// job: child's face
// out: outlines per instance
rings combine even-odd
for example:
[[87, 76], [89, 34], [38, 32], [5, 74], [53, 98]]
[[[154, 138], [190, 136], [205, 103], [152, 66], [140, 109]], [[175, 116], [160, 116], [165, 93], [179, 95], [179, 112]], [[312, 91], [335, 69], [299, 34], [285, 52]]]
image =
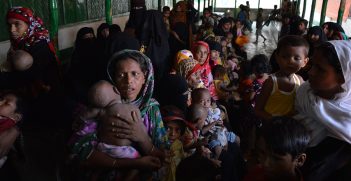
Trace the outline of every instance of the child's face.
[[211, 59], [214, 60], [218, 59], [220, 54], [217, 50], [211, 50]]
[[205, 91], [207, 92], [202, 92], [200, 96], [200, 99], [193, 103], [197, 103], [202, 105], [206, 108], [209, 108], [211, 105], [211, 97], [209, 91]]
[[287, 75], [289, 75], [295, 73], [305, 66], [308, 60], [306, 49], [306, 47], [302, 46], [298, 46], [294, 47], [290, 46], [286, 46], [281, 49], [280, 50], [276, 55], [277, 62], [279, 65], [281, 73], [282, 72]]
[[320, 95], [320, 93], [335, 94], [340, 90], [341, 86], [344, 82], [344, 80], [343, 75], [337, 74], [334, 68], [334, 67], [329, 64], [327, 58], [319, 51], [321, 50], [318, 50], [314, 53], [313, 58], [313, 65], [309, 72], [308, 71], [309, 78], [309, 82], [311, 87], [317, 95]]
[[221, 44], [222, 47], [226, 47], [227, 45], [227, 40], [223, 40], [222, 39]]
[[167, 133], [169, 141], [172, 143], [181, 136], [181, 129], [179, 125], [175, 122], [173, 121], [171, 121], [167, 123]]
[[297, 160], [293, 158], [291, 154], [280, 155], [272, 152], [267, 145], [263, 137], [260, 137], [257, 142], [257, 147], [259, 160], [263, 167], [265, 172], [265, 176], [272, 180], [279, 180], [283, 178], [289, 178], [294, 176], [295, 174], [295, 169], [298, 165]]
[[189, 86], [189, 87], [193, 88], [197, 88], [201, 82], [201, 70], [199, 70], [191, 74], [187, 80], [187, 82]]
[[206, 47], [201, 45], [199, 47], [198, 45], [197, 51], [195, 55], [196, 55], [196, 58], [201, 65], [204, 64], [207, 58], [209, 53]]
[[222, 25], [222, 30], [223, 28], [224, 32], [229, 32], [231, 27], [231, 23], [229, 22], [227, 23], [226, 23]]
[[168, 18], [170, 15], [170, 11], [164, 11], [163, 14], [164, 17]]
[[17, 108], [17, 97], [15, 95], [11, 94], [8, 94], [4, 96], [1, 96], [0, 101], [0, 115], [3, 116], [13, 119], [17, 121], [18, 121], [17, 116], [18, 113], [15, 112]]
[[304, 23], [300, 23], [298, 27], [300, 31], [305, 31], [306, 29], [306, 27]]
[[319, 39], [319, 35], [317, 34], [311, 34], [310, 36], [310, 40], [313, 42], [317, 42]]

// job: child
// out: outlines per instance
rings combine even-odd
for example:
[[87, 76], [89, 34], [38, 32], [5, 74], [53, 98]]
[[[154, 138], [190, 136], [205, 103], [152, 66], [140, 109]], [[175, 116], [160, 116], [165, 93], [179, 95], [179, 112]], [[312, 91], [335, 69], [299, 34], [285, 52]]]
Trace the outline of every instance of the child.
[[252, 70], [255, 75], [255, 78], [253, 82], [252, 83], [252, 93], [253, 95], [251, 97], [252, 102], [252, 106], [255, 107], [255, 100], [257, 96], [261, 93], [263, 84], [265, 81], [269, 76], [270, 70], [270, 66], [268, 60], [268, 58], [263, 54], [258, 54], [260, 55], [255, 55], [251, 60], [251, 64]]
[[231, 89], [229, 88], [228, 87], [229, 82], [225, 81], [226, 71], [226, 69], [221, 65], [217, 65], [212, 68], [212, 73], [214, 76], [214, 83], [219, 100], [224, 101], [228, 100], [230, 97], [229, 91], [230, 92], [235, 90], [235, 87]]
[[303, 38], [299, 36], [290, 35], [283, 38], [278, 42], [277, 50], [275, 54], [277, 62], [280, 68], [279, 71], [273, 74], [267, 79], [263, 85], [262, 91], [258, 98], [256, 102], [255, 109], [256, 115], [265, 121], [270, 120], [274, 116], [279, 116], [290, 115], [294, 113], [294, 102], [297, 88], [300, 86], [303, 81], [301, 77], [295, 74], [297, 72], [303, 67], [305, 66], [308, 61], [308, 54], [309, 46], [307, 41]]
[[168, 31], [170, 31], [170, 23], [169, 19], [171, 10], [170, 11], [170, 7], [166, 6], [165, 5], [162, 9], [163, 19], [164, 22]]
[[[118, 124], [118, 117], [126, 119], [132, 119], [132, 112], [134, 112], [138, 115], [140, 115], [139, 109], [135, 106], [128, 104], [122, 104], [120, 95], [116, 88], [107, 81], [99, 81], [91, 87], [88, 96], [90, 100], [91, 104], [87, 111], [83, 112], [80, 117], [81, 120], [90, 120], [95, 118], [99, 120], [98, 135], [100, 141], [97, 145], [97, 149], [103, 152], [108, 153], [111, 157], [116, 158], [136, 158], [141, 157], [139, 153], [136, 149], [131, 146], [132, 142], [127, 139], [111, 138], [111, 133], [106, 129], [112, 124]], [[135, 170], [131, 170], [121, 175], [125, 180], [131, 179], [136, 177], [137, 171]], [[112, 132], [118, 134], [115, 129], [112, 129]], [[87, 132], [90, 130], [81, 130], [81, 132]]]
[[218, 44], [220, 43], [213, 41], [209, 41], [211, 42], [208, 42], [210, 49], [211, 53], [210, 54], [210, 62], [211, 70], [214, 66], [218, 65], [222, 65], [221, 56], [222, 49], [221, 44]]
[[210, 136], [210, 141], [209, 143], [210, 149], [214, 150], [215, 154], [214, 153], [214, 158], [218, 160], [223, 148], [227, 146], [228, 142], [232, 142], [232, 144], [235, 140], [238, 144], [239, 140], [237, 137], [233, 132], [229, 132], [225, 127], [223, 121], [223, 117], [219, 108], [212, 108], [211, 105], [211, 98], [210, 94], [208, 90], [204, 88], [200, 88], [194, 90], [191, 97], [192, 99], [192, 104], [197, 104], [201, 105], [206, 109], [208, 110], [208, 115], [205, 122], [204, 126], [201, 130], [201, 135], [206, 135], [206, 134]]
[[[21, 121], [23, 117], [23, 113], [25, 108], [25, 104], [24, 101], [17, 93], [13, 92], [6, 92], [1, 95], [0, 106], [0, 138], [2, 135], [2, 133], [9, 129], [13, 127]], [[3, 156], [5, 157], [0, 158], [0, 169], [2, 166], [5, 162], [7, 158], [7, 156]]]
[[349, 166], [351, 162], [351, 152], [350, 150], [351, 136], [350, 132], [351, 128], [350, 100], [351, 86], [351, 75], [350, 77], [351, 67], [350, 57], [351, 51], [351, 41], [345, 41], [339, 40], [326, 42], [316, 48], [312, 61], [312, 67], [309, 73], [309, 81], [303, 84], [297, 91], [296, 108], [299, 114], [295, 118], [302, 121], [312, 133], [308, 151], [309, 158], [304, 167], [303, 172], [306, 180], [343, 180], [350, 177]]
[[301, 122], [295, 120], [287, 117], [276, 117], [269, 124], [264, 126], [261, 137], [259, 135], [257, 146], [259, 164], [249, 171], [244, 180], [245, 181], [261, 181], [266, 180], [273, 181], [277, 180], [302, 181], [303, 177], [299, 169], [304, 163], [306, 159], [306, 155], [305, 151], [308, 145], [310, 138], [309, 132], [308, 131]]
[[176, 180], [175, 175], [176, 177], [176, 168], [180, 162], [182, 160], [185, 158], [185, 154], [183, 149], [183, 145], [181, 141], [181, 137], [182, 137], [185, 131], [186, 125], [181, 110], [173, 106], [165, 106], [162, 112], [162, 117], [164, 122], [167, 129], [168, 140], [171, 142], [170, 151], [172, 155], [169, 160], [169, 165], [166, 166], [167, 169], [165, 177], [163, 180], [166, 181], [174, 181]]
[[260, 35], [264, 40], [263, 43], [265, 43], [266, 39], [267, 38], [262, 35], [263, 21], [263, 9], [261, 8], [259, 8], [258, 11], [256, 23], [256, 39], [255, 43], [258, 43], [258, 39]]

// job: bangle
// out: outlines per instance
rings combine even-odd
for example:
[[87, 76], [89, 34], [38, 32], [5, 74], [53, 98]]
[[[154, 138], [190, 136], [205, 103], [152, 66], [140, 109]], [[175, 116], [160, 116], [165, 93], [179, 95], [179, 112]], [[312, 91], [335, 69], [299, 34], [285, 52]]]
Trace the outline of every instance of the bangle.
[[154, 144], [149, 152], [149, 155], [151, 155], [155, 148]]
[[113, 162], [112, 167], [113, 168], [117, 168], [117, 162], [116, 158]]

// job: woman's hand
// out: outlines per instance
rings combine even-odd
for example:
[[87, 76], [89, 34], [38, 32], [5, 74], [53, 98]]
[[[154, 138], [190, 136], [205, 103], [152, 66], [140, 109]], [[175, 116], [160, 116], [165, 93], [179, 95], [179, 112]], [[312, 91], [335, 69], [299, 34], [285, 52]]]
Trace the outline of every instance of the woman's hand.
[[111, 130], [116, 132], [115, 136], [118, 138], [132, 140], [130, 141], [141, 143], [141, 142], [150, 141], [150, 139], [142, 120], [140, 113], [135, 111], [132, 111], [132, 116], [133, 120], [128, 120], [123, 118], [118, 115], [116, 116], [120, 119], [116, 122], [112, 122], [111, 125], [117, 129], [115, 130]]
[[19, 131], [14, 127], [11, 128], [3, 132], [0, 136], [0, 158], [1, 158], [7, 154], [12, 146], [16, 139], [19, 134]]
[[142, 169], [156, 170], [160, 168], [161, 168], [161, 162], [157, 157], [149, 156], [144, 156], [138, 159], [139, 161], [139, 167]]

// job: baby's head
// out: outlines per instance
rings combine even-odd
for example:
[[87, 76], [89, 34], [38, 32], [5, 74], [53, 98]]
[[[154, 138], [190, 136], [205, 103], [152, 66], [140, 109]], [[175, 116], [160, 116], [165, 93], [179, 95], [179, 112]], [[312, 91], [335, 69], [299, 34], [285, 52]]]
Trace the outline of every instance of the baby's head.
[[308, 43], [303, 37], [294, 35], [289, 35], [279, 40], [276, 51], [275, 56], [281, 72], [287, 75], [290, 75], [297, 72], [308, 63], [308, 59], [309, 44]]
[[16, 50], [14, 54], [12, 55], [10, 60], [11, 62], [12, 69], [15, 71], [23, 71], [28, 69], [32, 66], [33, 62], [33, 57], [27, 52], [23, 50]]
[[209, 90], [205, 88], [196, 88], [198, 89], [194, 89], [191, 94], [191, 100], [192, 104], [199, 104], [205, 107], [205, 108], [209, 108], [211, 105], [211, 96]]
[[121, 97], [116, 87], [115, 87], [111, 84], [108, 82], [104, 80], [101, 80], [93, 85], [90, 89], [88, 93], [88, 97], [90, 104], [94, 107], [102, 108], [107, 106], [112, 103], [116, 103], [121, 102]]
[[187, 112], [186, 117], [187, 121], [189, 121], [196, 129], [200, 130], [202, 129], [204, 125], [208, 115], [208, 110], [200, 104], [191, 104], [188, 109]]

